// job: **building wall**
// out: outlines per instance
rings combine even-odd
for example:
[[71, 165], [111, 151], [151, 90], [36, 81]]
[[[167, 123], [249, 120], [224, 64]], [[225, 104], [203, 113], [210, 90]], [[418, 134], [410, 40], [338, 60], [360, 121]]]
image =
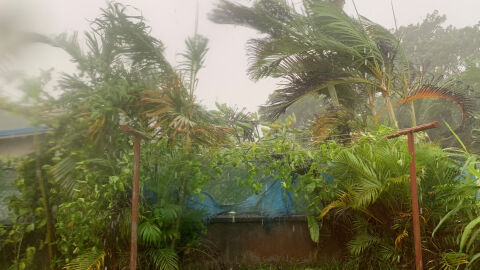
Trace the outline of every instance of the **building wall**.
[[0, 155], [3, 159], [11, 157], [20, 157], [30, 153], [34, 151], [33, 136], [23, 136], [25, 137], [5, 138], [0, 140]]

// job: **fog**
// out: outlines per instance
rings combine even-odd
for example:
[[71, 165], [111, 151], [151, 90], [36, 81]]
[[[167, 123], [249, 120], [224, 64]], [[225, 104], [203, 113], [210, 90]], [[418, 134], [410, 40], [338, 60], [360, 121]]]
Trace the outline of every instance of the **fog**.
[[[100, 14], [100, 9], [106, 6], [106, 2], [95, 0], [72, 1], [56, 0], [43, 1], [37, 0], [0, 0], [0, 17], [2, 22], [9, 21], [11, 28], [3, 31], [3, 40], [0, 46], [3, 52], [14, 53], [7, 61], [3, 59], [3, 73], [20, 72], [32, 76], [37, 75], [40, 70], [54, 69], [54, 74], [61, 72], [69, 73], [75, 70], [67, 54], [60, 50], [43, 45], [34, 45], [22, 46], [15, 42], [15, 31], [32, 31], [50, 35], [76, 31], [81, 32], [88, 30], [90, 21]], [[275, 89], [277, 81], [273, 79], [263, 79], [257, 82], [251, 81], [246, 74], [248, 59], [246, 52], [246, 44], [247, 40], [258, 35], [252, 30], [236, 26], [214, 24], [208, 19], [208, 15], [218, 0], [200, 0], [199, 5], [199, 33], [209, 38], [209, 49], [204, 69], [200, 71], [197, 95], [202, 104], [213, 109], [215, 102], [245, 107], [250, 111], [256, 111], [259, 105], [264, 104], [269, 94]], [[472, 0], [457, 1], [439, 0], [399, 0], [395, 1], [381, 0], [364, 0], [355, 2], [358, 12], [362, 15], [390, 29], [394, 28], [394, 19], [392, 11], [392, 4], [395, 11], [398, 26], [421, 22], [427, 14], [436, 10], [447, 16], [447, 23], [459, 27], [477, 24], [479, 20], [480, 1]], [[173, 64], [178, 59], [177, 54], [183, 51], [185, 38], [193, 34], [196, 14], [196, 0], [167, 0], [157, 1], [147, 0], [127, 1], [123, 0], [118, 2], [134, 6], [144, 15], [152, 29], [153, 35], [162, 41], [166, 47], [166, 56]], [[10, 85], [3, 81], [3, 95], [16, 99], [21, 96], [14, 85]], [[353, 1], [347, 0], [345, 6], [347, 13], [356, 15]], [[52, 84], [49, 90], [57, 96], [61, 91]], [[238, 1], [245, 4], [250, 1]], [[4, 59], [6, 53], [2, 53]], [[292, 3], [301, 2], [297, 0]]]

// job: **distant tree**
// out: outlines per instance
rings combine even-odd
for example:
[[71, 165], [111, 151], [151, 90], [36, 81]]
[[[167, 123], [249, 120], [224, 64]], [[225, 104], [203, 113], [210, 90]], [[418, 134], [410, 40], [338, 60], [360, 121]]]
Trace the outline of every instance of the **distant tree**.
[[480, 55], [480, 24], [458, 28], [451, 25], [445, 26], [447, 16], [438, 14], [438, 10], [432, 13], [427, 15], [425, 19], [419, 23], [400, 27], [396, 33], [402, 41], [402, 45], [410, 63], [414, 69], [425, 74], [431, 73], [437, 76], [450, 76], [456, 74], [465, 70], [471, 57]]
[[[446, 80], [452, 82], [458, 82], [448, 87], [457, 88], [456, 91], [470, 100], [471, 114], [475, 115], [463, 124], [461, 111], [456, 110], [451, 104], [436, 100], [421, 100], [415, 103], [415, 110], [419, 121], [424, 122], [436, 120], [446, 120], [454, 127], [464, 143], [476, 151], [480, 150], [477, 141], [480, 124], [478, 118], [480, 102], [479, 96], [480, 92], [480, 24], [458, 28], [451, 25], [446, 25], [446, 16], [435, 12], [427, 15], [422, 22], [405, 26], [399, 28], [396, 34], [401, 40], [410, 68], [424, 80], [432, 82]], [[457, 144], [456, 140], [446, 128], [430, 131], [433, 139], [443, 140], [444, 145], [450, 145]], [[399, 121], [404, 123], [409, 120], [404, 117], [399, 117]]]

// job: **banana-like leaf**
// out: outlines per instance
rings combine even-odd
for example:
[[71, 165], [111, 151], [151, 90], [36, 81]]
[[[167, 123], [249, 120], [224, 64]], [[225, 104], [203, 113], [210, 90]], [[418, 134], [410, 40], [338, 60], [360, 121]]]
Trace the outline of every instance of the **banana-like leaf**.
[[[471, 237], [472, 233], [472, 232], [477, 225], [480, 224], [480, 217], [477, 217], [468, 224], [467, 225], [465, 228], [463, 233], [462, 234], [460, 242], [460, 252], [462, 252], [465, 250], [469, 237]], [[477, 230], [479, 229], [478, 227]]]
[[319, 236], [321, 225], [322, 223], [318, 221], [317, 220], [314, 216], [307, 216], [307, 222], [310, 234], [310, 236], [313, 242], [318, 243], [319, 241]]

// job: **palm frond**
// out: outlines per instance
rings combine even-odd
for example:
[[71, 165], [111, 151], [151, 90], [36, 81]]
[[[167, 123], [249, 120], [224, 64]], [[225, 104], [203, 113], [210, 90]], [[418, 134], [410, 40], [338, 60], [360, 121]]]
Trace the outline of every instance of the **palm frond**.
[[196, 102], [192, 92], [188, 92], [180, 76], [175, 76], [173, 79], [163, 85], [161, 89], [157, 91], [151, 90], [145, 90], [141, 99], [141, 103], [148, 105], [145, 111], [146, 116], [150, 118], [153, 126], [161, 132], [162, 136], [167, 136], [172, 141], [185, 140], [187, 139], [201, 145], [216, 145], [228, 141], [229, 129], [219, 126], [213, 125], [214, 119], [210, 113]]
[[[478, 234], [472, 232], [476, 231], [475, 230], [475, 227], [480, 224], [480, 217], [478, 217], [474, 219], [469, 223], [468, 223], [463, 232], [461, 238], [460, 243], [460, 247], [459, 252], [462, 252], [466, 250], [467, 244], [469, 239], [472, 235], [472, 233], [476, 235]], [[480, 228], [476, 228], [476, 230], [480, 230]]]
[[60, 184], [64, 188], [69, 195], [73, 189], [77, 185], [76, 180], [73, 175], [73, 171], [77, 165], [76, 161], [73, 157], [69, 156], [63, 159], [52, 167], [51, 171], [56, 182]]
[[151, 257], [156, 268], [156, 269], [163, 270], [178, 270], [179, 268], [178, 264], [179, 260], [177, 253], [174, 250], [166, 248], [167, 249], [150, 249], [147, 253], [148, 256]]
[[440, 265], [440, 269], [443, 270], [450, 270], [457, 269], [462, 265], [468, 264], [468, 255], [463, 253], [453, 252], [449, 252], [447, 253], [443, 253], [441, 257]]
[[204, 65], [206, 53], [208, 52], [208, 39], [200, 35], [196, 34], [195, 36], [189, 38], [185, 41], [186, 47], [186, 51], [180, 54], [183, 58], [180, 64], [180, 70], [188, 80], [186, 82], [189, 86], [188, 88], [191, 90], [196, 88], [197, 80], [197, 75], [199, 71]]
[[106, 254], [104, 251], [98, 250], [91, 250], [93, 251], [88, 251], [82, 254], [81, 255], [74, 259], [63, 268], [66, 270], [101, 270], [103, 269], [104, 261]]
[[455, 103], [460, 109], [462, 113], [464, 120], [471, 116], [473, 111], [475, 110], [475, 104], [473, 100], [459, 91], [443, 87], [436, 86], [432, 85], [424, 85], [417, 88], [411, 92], [408, 96], [404, 97], [399, 100], [398, 105], [404, 104], [416, 100], [428, 98], [437, 98], [446, 99], [451, 101]]
[[361, 234], [359, 235], [358, 235], [353, 239], [347, 243], [347, 246], [351, 254], [356, 255], [360, 255], [366, 250], [370, 248], [374, 245], [380, 242], [380, 239], [374, 236], [367, 234]]
[[162, 239], [162, 233], [157, 225], [149, 221], [148, 221], [141, 223], [138, 228], [138, 232], [141, 240], [144, 245], [155, 245], [161, 241]]

